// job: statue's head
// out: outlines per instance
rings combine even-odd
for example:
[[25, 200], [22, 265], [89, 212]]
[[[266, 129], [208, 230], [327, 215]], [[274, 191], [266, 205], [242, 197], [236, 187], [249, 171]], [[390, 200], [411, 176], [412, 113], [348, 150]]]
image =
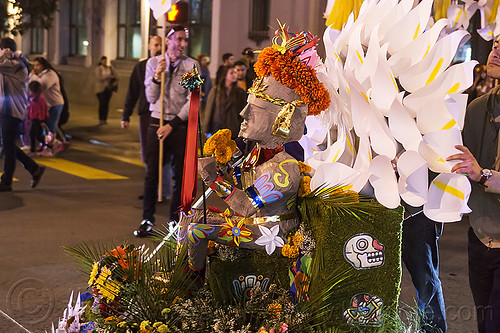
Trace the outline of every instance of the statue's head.
[[[318, 114], [330, 105], [330, 97], [328, 91], [318, 79], [314, 68], [320, 61], [315, 49], [318, 39], [307, 32], [292, 34], [288, 33], [285, 26], [281, 26], [273, 40], [273, 45], [262, 50], [255, 65], [255, 70], [258, 77], [249, 91], [248, 104], [241, 113], [244, 120], [241, 126], [239, 136], [252, 140], [265, 148], [274, 148], [287, 142], [296, 141], [300, 139], [304, 132], [305, 116]], [[281, 44], [277, 44], [278, 38], [282, 40]]]

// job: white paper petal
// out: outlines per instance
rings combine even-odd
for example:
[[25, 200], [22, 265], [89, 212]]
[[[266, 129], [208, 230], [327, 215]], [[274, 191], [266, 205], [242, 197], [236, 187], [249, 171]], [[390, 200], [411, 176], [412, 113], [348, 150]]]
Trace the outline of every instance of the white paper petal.
[[425, 103], [431, 100], [436, 100], [440, 98], [444, 99], [446, 94], [461, 93], [473, 84], [473, 71], [478, 62], [476, 61], [469, 61], [454, 65], [449, 68], [435, 80], [424, 87], [405, 97], [403, 101], [404, 106], [409, 109], [412, 113], [417, 114], [424, 107]]
[[451, 172], [451, 168], [457, 163], [461, 161], [457, 160], [453, 161], [446, 161], [446, 159], [449, 155], [460, 153], [460, 151], [455, 148], [455, 145], [462, 145], [462, 140], [460, 132], [457, 127], [446, 130], [442, 130], [430, 133], [423, 136], [423, 141], [420, 143], [418, 151], [422, 157], [426, 160], [429, 166], [429, 169], [437, 173], [447, 173]]
[[425, 203], [427, 199], [428, 189], [428, 169], [426, 161], [415, 151], [407, 151], [400, 155], [397, 164], [398, 172], [400, 176], [398, 183], [398, 187], [401, 198], [408, 204], [415, 207], [419, 207]]
[[372, 103], [381, 111], [384, 116], [388, 116], [390, 108], [399, 91], [397, 84], [390, 68], [385, 55], [387, 45], [384, 45], [380, 50], [378, 55], [379, 59], [376, 65], [376, 70], [374, 76], [371, 76], [372, 87], [371, 98]]
[[399, 77], [400, 83], [405, 90], [409, 92], [413, 92], [418, 90], [429, 84], [439, 77], [444, 72], [451, 62], [461, 41], [467, 36], [469, 36], [468, 32], [463, 30], [457, 30], [438, 41], [426, 57], [421, 61], [400, 73]]
[[378, 155], [373, 159], [370, 165], [370, 169], [371, 175], [369, 176], [369, 180], [374, 189], [375, 196], [378, 202], [384, 206], [392, 209], [398, 207], [400, 203], [400, 200], [396, 178], [395, 174], [392, 167], [391, 160], [385, 156]]
[[352, 75], [346, 75], [346, 79], [348, 80], [350, 92], [350, 97], [352, 114], [353, 124], [355, 131], [358, 136], [367, 135], [369, 131], [369, 129], [371, 122], [371, 115], [370, 117], [371, 109], [369, 99], [366, 91], [363, 91], [363, 88], [356, 80]]
[[435, 221], [442, 222], [453, 222], [460, 221], [463, 214], [471, 212], [470, 208], [466, 205], [471, 191], [471, 186], [468, 179], [464, 175], [451, 173], [444, 173], [439, 175], [434, 179], [429, 188], [429, 194], [427, 202], [424, 205], [424, 214], [429, 218]]
[[339, 163], [326, 163], [319, 166], [311, 180], [311, 189], [313, 190], [321, 186], [325, 185], [329, 187], [340, 186], [348, 186], [348, 189], [359, 192], [359, 191], [364, 185], [359, 188], [354, 189], [353, 184], [357, 182], [361, 175], [361, 173], [343, 164]]
[[486, 41], [487, 41], [493, 40], [494, 36], [493, 33], [494, 27], [491, 25], [489, 25], [485, 27], [480, 29], [477, 29], [477, 33]]
[[304, 150], [304, 159], [306, 160], [312, 156], [314, 154], [320, 150], [316, 144], [308, 137], [307, 136], [303, 136], [298, 142]]
[[448, 19], [439, 19], [432, 27], [432, 28], [425, 32], [407, 45], [407, 46], [391, 56], [388, 60], [389, 65], [395, 76], [399, 76], [402, 71], [422, 60], [427, 55], [429, 51], [435, 44], [442, 30], [448, 23]]
[[370, 140], [373, 151], [380, 155], [386, 156], [391, 160], [395, 158], [396, 154], [396, 142], [394, 139], [386, 121], [386, 118], [377, 111], [373, 109], [372, 116], [372, 120], [370, 128]]
[[370, 41], [369, 42], [365, 57], [362, 63], [355, 72], [356, 74], [356, 79], [360, 82], [365, 82], [369, 78], [375, 77], [375, 74], [379, 57], [380, 47], [378, 39], [378, 33], [379, 25], [376, 25], [374, 29], [371, 33]]
[[423, 32], [427, 24], [431, 12], [433, 0], [423, 0], [405, 16], [394, 24], [383, 38], [382, 43], [389, 42], [389, 53], [393, 54], [400, 50], [410, 43], [415, 37]]
[[413, 150], [417, 151], [419, 144], [422, 139], [420, 132], [417, 127], [414, 119], [411, 117], [403, 106], [401, 100], [404, 93], [400, 93], [400, 95], [394, 101], [391, 107], [389, 117], [389, 127], [396, 140], [401, 143], [406, 150]]

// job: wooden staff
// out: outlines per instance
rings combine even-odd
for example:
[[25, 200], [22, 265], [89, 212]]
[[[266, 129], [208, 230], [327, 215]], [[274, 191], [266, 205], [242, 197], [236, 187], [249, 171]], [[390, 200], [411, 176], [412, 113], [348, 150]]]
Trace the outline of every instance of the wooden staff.
[[[158, 181], [158, 202], [162, 202], [162, 188], [163, 174], [162, 176], [163, 170], [163, 144], [164, 144], [163, 140], [159, 140], [159, 150]], [[165, 93], [164, 95], [165, 81], [165, 69], [161, 74], [160, 94], [161, 102], [160, 107], [161, 105], [159, 124], [159, 128], [163, 127], [164, 115], [164, 99]], [[167, 13], [165, 13], [163, 19], [162, 45], [162, 50], [161, 54], [162, 58], [165, 58], [165, 48], [166, 31]]]

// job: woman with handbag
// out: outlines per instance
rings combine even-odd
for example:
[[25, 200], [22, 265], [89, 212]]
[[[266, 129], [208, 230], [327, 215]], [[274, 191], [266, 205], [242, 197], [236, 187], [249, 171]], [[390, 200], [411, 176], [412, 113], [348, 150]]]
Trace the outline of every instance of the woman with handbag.
[[99, 103], [99, 107], [98, 112], [100, 125], [107, 124], [107, 119], [109, 111], [109, 104], [111, 99], [112, 93], [117, 91], [118, 87], [118, 80], [116, 75], [115, 70], [112, 66], [108, 66], [106, 56], [102, 56], [99, 65], [95, 68], [96, 83], [95, 87], [96, 95], [98, 99]]

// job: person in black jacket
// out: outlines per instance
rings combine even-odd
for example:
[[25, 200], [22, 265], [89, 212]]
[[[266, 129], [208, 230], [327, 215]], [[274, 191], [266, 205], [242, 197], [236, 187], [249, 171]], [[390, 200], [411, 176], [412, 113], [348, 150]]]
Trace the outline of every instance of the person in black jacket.
[[[125, 129], [129, 128], [130, 117], [133, 113], [135, 107], [138, 101], [138, 111], [140, 131], [141, 156], [144, 163], [145, 161], [146, 144], [147, 130], [149, 126], [150, 116], [149, 103], [146, 98], [145, 93], [144, 78], [145, 80], [146, 63], [149, 58], [141, 61], [136, 64], [131, 75], [125, 101], [121, 123], [121, 127]], [[148, 44], [149, 56], [155, 56], [161, 54], [161, 48], [162, 44], [161, 37], [157, 36], [152, 36]]]

